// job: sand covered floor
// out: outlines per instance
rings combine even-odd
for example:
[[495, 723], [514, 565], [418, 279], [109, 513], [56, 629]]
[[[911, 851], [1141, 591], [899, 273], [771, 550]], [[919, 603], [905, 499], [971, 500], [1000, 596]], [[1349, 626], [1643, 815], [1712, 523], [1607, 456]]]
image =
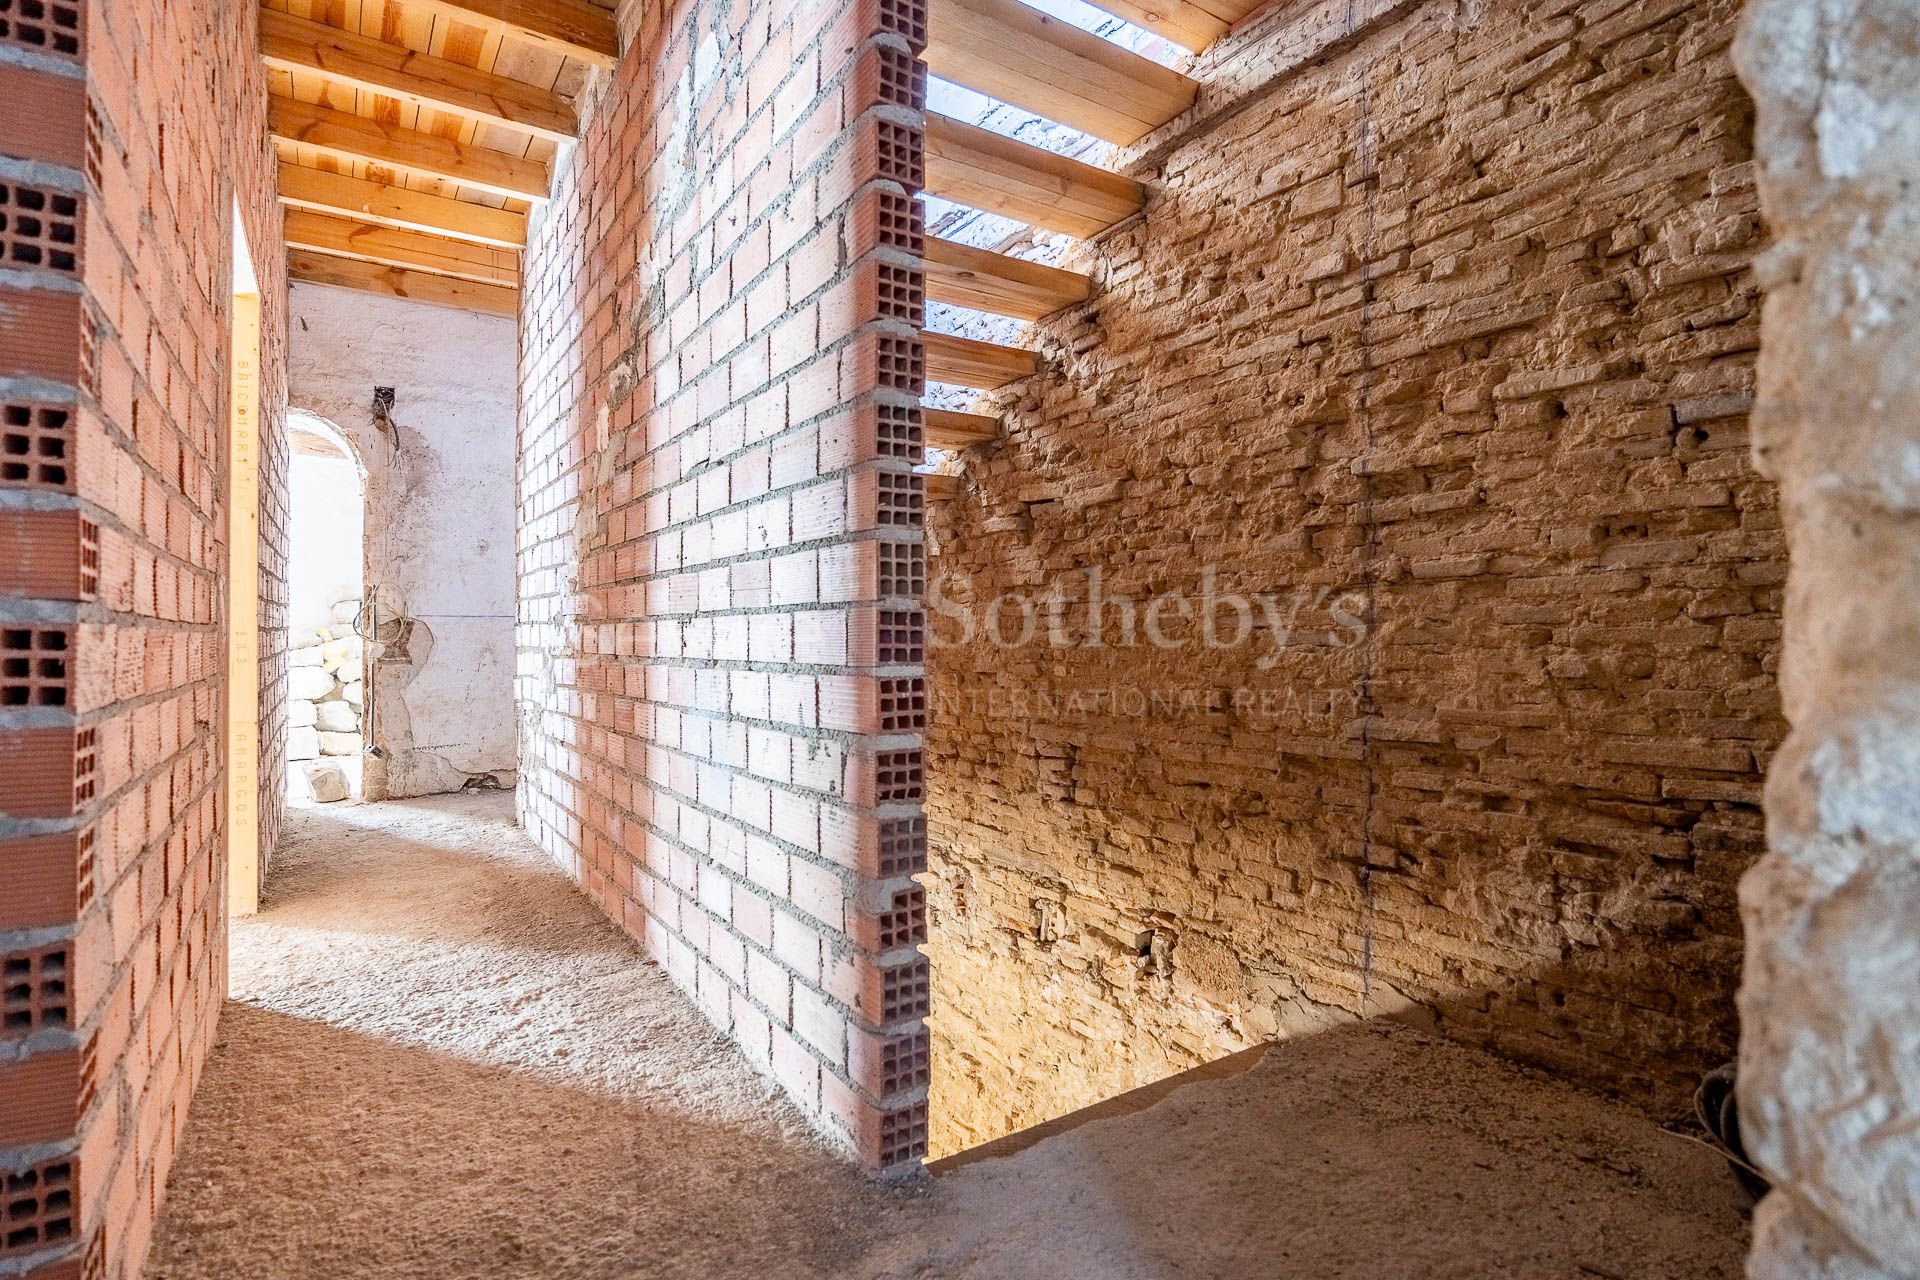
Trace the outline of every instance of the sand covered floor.
[[233, 926], [231, 998], [193, 1114], [147, 1274], [155, 1280], [609, 1277], [1086, 1280], [1417, 1278], [1688, 1280], [1738, 1276], [1745, 1240], [1731, 1179], [1717, 1158], [1630, 1113], [1505, 1064], [1394, 1025], [1358, 1026], [1277, 1047], [1245, 1074], [1195, 1083], [1138, 1112], [1091, 1122], [1019, 1152], [897, 1188], [871, 1183], [847, 1164], [513, 825], [508, 795], [478, 794], [292, 812], [260, 915]]

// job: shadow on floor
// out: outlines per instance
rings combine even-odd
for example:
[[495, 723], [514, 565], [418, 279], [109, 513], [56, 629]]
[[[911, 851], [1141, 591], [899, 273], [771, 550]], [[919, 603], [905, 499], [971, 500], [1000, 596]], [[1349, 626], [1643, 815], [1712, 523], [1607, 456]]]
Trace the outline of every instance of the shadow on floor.
[[1050, 1280], [1383, 1280], [1404, 1278], [1691, 1280], [1737, 1276], [1744, 1239], [1731, 1182], [1719, 1160], [1626, 1112], [1514, 1067], [1394, 1024], [1352, 1026], [1276, 1047], [1242, 1073], [1165, 1090], [1154, 1101], [902, 1189], [872, 1184], [813, 1136], [802, 1118], [513, 827], [508, 797], [476, 794], [294, 814], [262, 915], [233, 927], [233, 990], [178, 1164], [148, 1275], [156, 1280], [615, 1277]]

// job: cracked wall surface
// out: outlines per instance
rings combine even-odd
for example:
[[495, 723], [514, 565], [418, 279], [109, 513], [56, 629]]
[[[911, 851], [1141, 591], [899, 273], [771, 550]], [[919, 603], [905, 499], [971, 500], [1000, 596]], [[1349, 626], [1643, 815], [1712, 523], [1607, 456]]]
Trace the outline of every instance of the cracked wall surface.
[[[1202, 109], [1129, 156], [1151, 189], [1145, 212], [1069, 263], [1096, 271], [1094, 298], [1033, 328], [1048, 370], [984, 403], [1006, 413], [1006, 439], [959, 454], [960, 494], [930, 517], [932, 710], [929, 755], [936, 1152], [986, 1139], [1259, 1041], [1356, 1016], [1402, 1016], [1664, 1110], [1682, 1106], [1700, 1072], [1732, 1057], [1741, 936], [1735, 885], [1762, 848], [1761, 774], [1780, 735], [1775, 669], [1785, 557], [1774, 492], [1746, 456], [1759, 297], [1750, 262], [1762, 243], [1750, 158], [1750, 105], [1730, 66], [1736, 5], [1673, 0], [1381, 3], [1272, 7], [1201, 60]], [[1162, 600], [1167, 647], [1125, 643], [1110, 605], [1104, 645], [1087, 645], [1089, 572], [1105, 595]], [[1067, 640], [1002, 644], [984, 631], [998, 597], [1002, 639], [1057, 587]], [[1244, 643], [1212, 643], [1192, 616], [1210, 591], [1255, 605]], [[1241, 625], [1223, 604], [1217, 641]]]
[[1781, 697], [1792, 728], [1767, 782], [1768, 853], [1740, 886], [1747, 939], [1739, 1081], [1743, 1138], [1777, 1187], [1758, 1208], [1753, 1280], [1888, 1280], [1920, 1274], [1920, 2], [1908, 0], [1760, 0], [1747, 12], [1737, 52], [1741, 72], [1758, 105], [1757, 154], [1764, 210], [1777, 241], [1759, 264], [1767, 290], [1754, 443], [1756, 464], [1779, 482], [1792, 562], [1786, 597]]

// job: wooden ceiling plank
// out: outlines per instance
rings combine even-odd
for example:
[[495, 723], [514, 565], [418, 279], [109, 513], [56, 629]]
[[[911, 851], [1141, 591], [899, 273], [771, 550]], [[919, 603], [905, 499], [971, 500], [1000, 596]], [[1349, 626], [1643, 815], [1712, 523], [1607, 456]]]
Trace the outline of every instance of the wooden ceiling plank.
[[545, 200], [549, 194], [547, 169], [542, 164], [446, 138], [381, 123], [367, 117], [277, 97], [269, 102], [269, 127], [274, 136], [306, 144], [322, 152], [367, 161], [493, 193], [533, 200]]
[[959, 476], [947, 473], [924, 473], [924, 490], [926, 501], [931, 502], [949, 501], [956, 497], [959, 489]]
[[952, 410], [929, 408], [924, 411], [924, 439], [928, 445], [945, 450], [962, 449], [1000, 438], [1002, 431], [1000, 419], [992, 416]]
[[928, 236], [924, 252], [927, 297], [937, 301], [1032, 321], [1086, 299], [1091, 291], [1091, 280], [1086, 275], [1024, 260], [939, 237]]
[[1091, 0], [1095, 7], [1160, 36], [1192, 52], [1201, 52], [1227, 33], [1231, 24], [1203, 5], [1192, 0]]
[[930, 111], [926, 128], [927, 190], [932, 194], [1051, 231], [1087, 238], [1138, 212], [1144, 204], [1145, 189], [1132, 179]]
[[1036, 352], [947, 334], [927, 332], [923, 334], [927, 377], [932, 380], [985, 390], [989, 390], [1039, 372], [1039, 358]]
[[275, 70], [312, 72], [335, 83], [386, 96], [485, 125], [498, 126], [555, 141], [567, 141], [576, 136], [578, 123], [572, 107], [556, 95], [529, 85], [356, 34], [263, 9], [259, 19], [263, 59]]
[[294, 280], [352, 289], [441, 306], [510, 317], [517, 316], [519, 293], [517, 289], [295, 249], [288, 252], [288, 274]]
[[923, 57], [933, 74], [1119, 145], [1130, 145], [1193, 106], [1198, 82], [1087, 31], [1014, 0], [930, 0], [929, 43]]
[[346, 175], [283, 163], [278, 174], [281, 201], [295, 208], [339, 214], [392, 227], [446, 235], [507, 248], [518, 248], [526, 244], [526, 215], [478, 204], [409, 190]]
[[504, 37], [608, 69], [618, 57], [617, 32], [613, 15], [583, 0], [408, 0], [408, 5], [500, 34]]
[[308, 210], [290, 209], [285, 216], [285, 238], [290, 247], [513, 287], [519, 284], [518, 256], [511, 250], [420, 232], [323, 215]]

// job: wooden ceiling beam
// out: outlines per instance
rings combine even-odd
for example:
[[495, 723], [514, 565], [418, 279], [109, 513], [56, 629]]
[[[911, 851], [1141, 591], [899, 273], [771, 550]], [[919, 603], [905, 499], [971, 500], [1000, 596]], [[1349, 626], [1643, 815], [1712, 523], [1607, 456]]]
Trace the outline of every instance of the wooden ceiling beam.
[[1017, 0], [930, 0], [929, 43], [923, 57], [933, 74], [1116, 144], [1130, 145], [1193, 106], [1198, 82]]
[[1086, 275], [1001, 254], [939, 237], [928, 236], [924, 252], [927, 297], [936, 301], [1033, 321], [1088, 298], [1092, 282]]
[[475, 190], [526, 200], [545, 201], [549, 195], [548, 173], [545, 164], [440, 136], [406, 129], [347, 112], [276, 96], [269, 99], [269, 128], [273, 136], [312, 147], [335, 158], [367, 161], [424, 177], [452, 181]]
[[617, 29], [612, 13], [581, 0], [407, 0], [408, 5], [497, 33], [503, 37], [604, 68], [612, 68], [618, 56]]
[[487, 125], [500, 126], [558, 142], [573, 140], [579, 123], [571, 106], [557, 95], [535, 86], [285, 13], [262, 9], [259, 16], [262, 55], [268, 66], [291, 72], [315, 74], [329, 81]]
[[513, 251], [440, 236], [347, 220], [302, 210], [288, 210], [285, 219], [285, 237], [289, 247], [513, 287], [519, 286], [518, 255]]
[[519, 290], [511, 288], [292, 248], [288, 254], [288, 272], [293, 280], [341, 287], [435, 305], [510, 317], [517, 315]]
[[1032, 351], [941, 333], [923, 333], [927, 377], [932, 380], [985, 390], [992, 389], [1038, 372], [1040, 365], [1038, 354]]
[[998, 439], [1002, 433], [1001, 419], [991, 416], [951, 410], [928, 408], [924, 410], [924, 439], [928, 445], [942, 449], [961, 449]]
[[513, 249], [525, 246], [527, 221], [524, 214], [338, 174], [282, 163], [279, 169], [280, 201], [293, 208], [344, 215], [358, 220]]
[[930, 111], [926, 118], [927, 192], [1051, 231], [1088, 238], [1137, 213], [1144, 206], [1145, 189], [1135, 180]]
[[959, 485], [959, 476], [947, 473], [924, 473], [924, 494], [928, 502], [950, 501], [957, 496]]

